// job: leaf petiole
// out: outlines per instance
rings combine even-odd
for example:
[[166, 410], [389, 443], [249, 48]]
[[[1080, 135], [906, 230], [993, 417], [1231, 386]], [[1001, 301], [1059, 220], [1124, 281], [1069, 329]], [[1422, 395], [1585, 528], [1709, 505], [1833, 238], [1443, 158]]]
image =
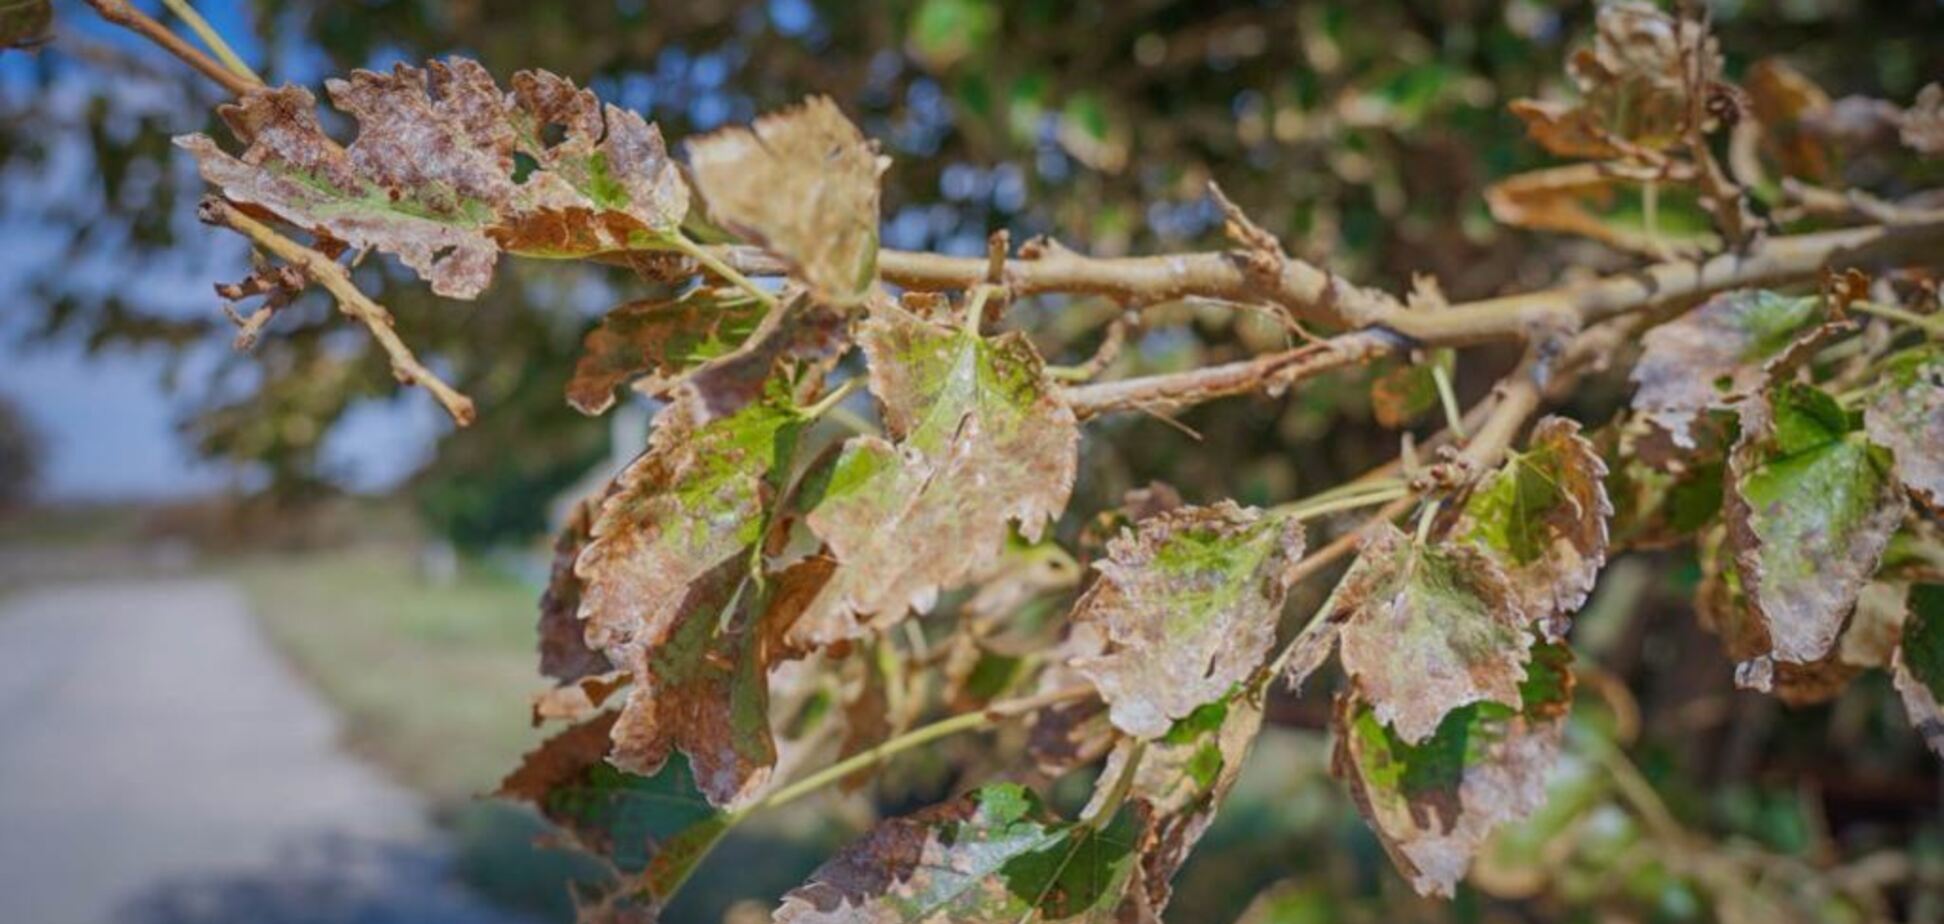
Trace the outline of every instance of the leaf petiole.
[[677, 230], [666, 238], [667, 243], [674, 249], [688, 256], [710, 272], [744, 290], [767, 308], [775, 310], [779, 303], [775, 294], [761, 287], [709, 250]]

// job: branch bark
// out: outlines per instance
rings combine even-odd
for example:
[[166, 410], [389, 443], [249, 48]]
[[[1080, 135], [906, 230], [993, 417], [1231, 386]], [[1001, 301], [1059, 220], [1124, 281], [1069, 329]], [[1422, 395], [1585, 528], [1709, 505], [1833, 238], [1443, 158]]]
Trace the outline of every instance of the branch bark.
[[254, 81], [225, 67], [156, 20], [137, 9], [125, 0], [86, 0], [107, 21], [131, 30], [160, 46], [221, 86], [233, 96], [241, 96], [250, 89], [262, 86], [261, 81]]
[[475, 408], [471, 400], [451, 387], [420, 362], [395, 331], [390, 313], [358, 289], [342, 264], [288, 238], [221, 199], [205, 198], [198, 212], [203, 221], [232, 228], [325, 287], [335, 297], [341, 311], [366, 326], [389, 357], [394, 375], [404, 384], [419, 384], [431, 392], [459, 426], [467, 426], [475, 419]]

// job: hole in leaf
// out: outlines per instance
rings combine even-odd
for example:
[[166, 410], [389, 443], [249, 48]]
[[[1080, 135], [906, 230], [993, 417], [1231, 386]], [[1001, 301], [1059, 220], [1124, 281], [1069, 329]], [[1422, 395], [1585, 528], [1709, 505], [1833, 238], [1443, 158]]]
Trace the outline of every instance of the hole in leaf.
[[530, 155], [521, 151], [516, 151], [514, 155], [514, 161], [512, 178], [516, 184], [525, 184], [530, 176], [541, 168], [538, 161]]
[[544, 146], [548, 148], [553, 148], [566, 140], [567, 129], [564, 124], [549, 122], [540, 128], [539, 136]]

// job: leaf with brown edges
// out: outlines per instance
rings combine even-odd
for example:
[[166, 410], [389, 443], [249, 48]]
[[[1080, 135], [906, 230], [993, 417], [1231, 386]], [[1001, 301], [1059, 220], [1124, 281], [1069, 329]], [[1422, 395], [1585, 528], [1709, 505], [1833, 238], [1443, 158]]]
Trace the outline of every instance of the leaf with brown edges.
[[1349, 784], [1358, 806], [1396, 865], [1421, 895], [1450, 896], [1485, 840], [1499, 826], [1525, 818], [1544, 803], [1549, 772], [1557, 761], [1573, 687], [1569, 650], [1542, 644], [1534, 649], [1529, 670], [1513, 703], [1481, 702], [1466, 706], [1445, 716], [1432, 736], [1410, 743], [1380, 721], [1372, 707], [1353, 693], [1338, 696], [1332, 727], [1336, 741], [1331, 771]]
[[1742, 589], [1769, 637], [1774, 660], [1799, 664], [1815, 663], [1829, 654], [1864, 585], [1874, 576], [1891, 537], [1903, 519], [1906, 503], [1886, 451], [1872, 445], [1834, 398], [1811, 386], [1782, 385], [1742, 405], [1742, 436], [1730, 454], [1724, 515]]
[[1709, 411], [1733, 409], [1833, 335], [1848, 328], [1843, 320], [1824, 317], [1819, 296], [1788, 297], [1764, 290], [1743, 289], [1717, 295], [1677, 319], [1649, 330], [1643, 338], [1644, 352], [1629, 377], [1637, 387], [1632, 407], [1669, 433], [1678, 448], [1696, 449], [1693, 427], [1697, 417]]
[[1098, 625], [1110, 644], [1104, 654], [1076, 659], [1071, 665], [1099, 689], [1116, 727], [1142, 738], [1158, 738], [1202, 706], [1217, 701], [1256, 672], [1272, 647], [1293, 564], [1302, 556], [1303, 530], [1296, 520], [1223, 502], [1213, 506], [1179, 508], [1147, 519], [1109, 544], [1107, 559], [1094, 564], [1102, 575], [1074, 609], [1074, 623]]
[[1032, 542], [1066, 506], [1077, 467], [1078, 424], [1045, 375], [1044, 364], [1027, 339], [1016, 333], [991, 339], [924, 321], [888, 305], [860, 327], [859, 338], [869, 361], [871, 389], [881, 402], [886, 428], [897, 443], [869, 435], [851, 438], [817, 489], [807, 523], [841, 565], [823, 596], [799, 623], [794, 640], [803, 645], [829, 645], [902, 620], [911, 609], [927, 609], [939, 590], [980, 577], [998, 562], [1014, 524]]
[[1524, 451], [1510, 453], [1507, 463], [1480, 483], [1467, 500], [1448, 538], [1472, 542], [1495, 557], [1506, 573], [1525, 618], [1535, 621], [1549, 640], [1563, 639], [1567, 620], [1580, 608], [1592, 590], [1607, 556], [1608, 522], [1614, 512], [1605, 489], [1606, 465], [1593, 444], [1580, 434], [1579, 424], [1566, 418], [1548, 417], [1536, 424]]
[[1900, 353], [1887, 362], [1863, 415], [1865, 427], [1871, 441], [1890, 450], [1896, 461], [1896, 474], [1908, 490], [1934, 512], [1944, 513], [1944, 348], [1927, 346]]
[[765, 529], [774, 476], [789, 459], [804, 421], [780, 380], [768, 395], [727, 417], [699, 424], [694, 402], [682, 399], [664, 408], [656, 420], [647, 451], [624, 471], [602, 507], [574, 570], [585, 584], [580, 611], [589, 643], [601, 649], [616, 667], [630, 668], [667, 639], [679, 621], [688, 586], [730, 559], [746, 557]]
[[828, 97], [812, 96], [796, 107], [760, 117], [750, 128], [728, 128], [688, 142], [691, 170], [712, 219], [792, 263], [794, 274], [824, 303], [843, 307], [861, 302], [876, 281], [879, 213], [879, 176], [889, 163]]
[[599, 501], [588, 499], [574, 504], [567, 521], [556, 540], [549, 581], [540, 601], [537, 629], [540, 671], [543, 675], [565, 683], [608, 671], [613, 667], [603, 654], [588, 645], [584, 626], [579, 615], [584, 584], [575, 571], [575, 563], [591, 537], [592, 524]]
[[1448, 713], [1473, 703], [1492, 702], [1516, 707], [1528, 653], [1530, 620], [1519, 607], [1517, 593], [1497, 560], [1469, 543], [1419, 545], [1387, 523], [1366, 541], [1358, 558], [1338, 586], [1327, 619], [1339, 628], [1341, 663], [1359, 699], [1369, 705], [1377, 721], [1395, 729], [1406, 744], [1417, 744], [1432, 735]]
[[[323, 133], [312, 94], [297, 86], [251, 90], [218, 112], [247, 148], [233, 157], [204, 134], [180, 136], [175, 143], [195, 154], [203, 177], [227, 197], [344, 244], [392, 253], [447, 297], [474, 298], [487, 287], [500, 251], [547, 257], [581, 257], [609, 251], [653, 246], [676, 234], [688, 208], [688, 192], [656, 129], [628, 110], [600, 104], [592, 93], [544, 70], [515, 73], [512, 93], [503, 92], [478, 63], [457, 57], [418, 69], [400, 63], [390, 75], [361, 70], [325, 84], [335, 107], [358, 121], [359, 136], [347, 147]], [[564, 127], [564, 138], [550, 144], [546, 135], [552, 126]]]

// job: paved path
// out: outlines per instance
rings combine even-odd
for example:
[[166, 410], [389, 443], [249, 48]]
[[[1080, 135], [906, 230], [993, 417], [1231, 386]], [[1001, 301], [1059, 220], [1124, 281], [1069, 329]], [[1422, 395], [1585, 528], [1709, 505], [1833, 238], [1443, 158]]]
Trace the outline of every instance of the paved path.
[[415, 796], [338, 751], [332, 713], [287, 668], [261, 637], [238, 590], [218, 580], [178, 579], [154, 581], [106, 581], [25, 591], [0, 603], [0, 921], [40, 924], [181, 924], [218, 921], [503, 924], [512, 920], [485, 908], [448, 881], [444, 859]]

